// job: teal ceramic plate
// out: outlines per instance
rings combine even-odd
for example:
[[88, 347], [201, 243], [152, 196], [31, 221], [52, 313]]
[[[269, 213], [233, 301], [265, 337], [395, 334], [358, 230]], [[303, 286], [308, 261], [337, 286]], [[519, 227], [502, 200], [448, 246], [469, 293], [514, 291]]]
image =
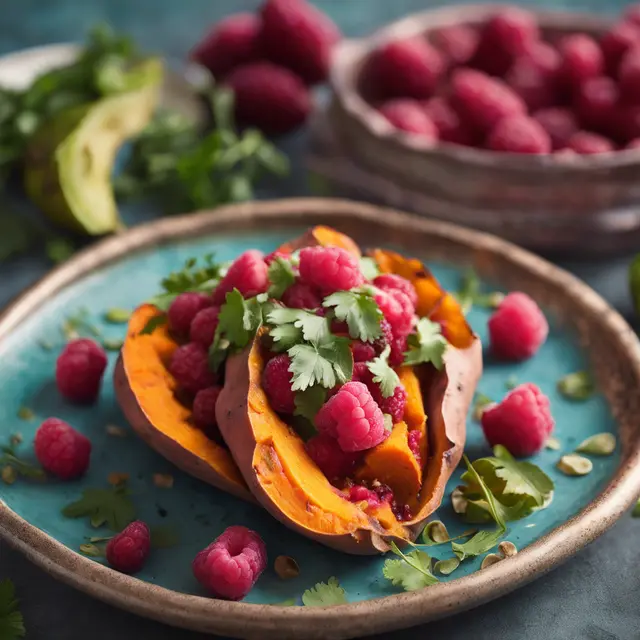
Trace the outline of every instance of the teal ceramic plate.
[[[640, 386], [640, 346], [630, 327], [590, 289], [546, 262], [493, 237], [347, 201], [311, 199], [249, 204], [157, 222], [105, 241], [55, 271], [17, 301], [0, 319], [0, 444], [5, 444], [15, 431], [24, 435], [23, 455], [32, 456], [31, 440], [40, 420], [52, 415], [63, 418], [88, 435], [94, 446], [91, 469], [82, 481], [0, 484], [0, 534], [52, 574], [97, 597], [140, 614], [193, 629], [251, 638], [347, 638], [414, 624], [468, 608], [520, 586], [568, 557], [609, 527], [640, 492], [637, 390]], [[156, 292], [160, 277], [181, 266], [186, 258], [214, 252], [221, 259], [230, 259], [251, 246], [267, 252], [319, 221], [347, 232], [363, 246], [386, 246], [426, 260], [447, 290], [456, 290], [464, 267], [472, 265], [491, 289], [525, 290], [543, 305], [552, 327], [548, 341], [533, 359], [518, 365], [500, 365], [485, 354], [485, 372], [477, 390], [497, 400], [505, 394], [508, 381], [535, 382], [550, 396], [562, 451], [545, 450], [534, 459], [553, 479], [557, 486], [552, 506], [510, 526], [508, 537], [521, 551], [514, 557], [479, 572], [479, 560], [466, 562], [443, 583], [415, 593], [400, 593], [382, 576], [382, 557], [352, 557], [325, 548], [289, 531], [258, 507], [244, 503], [179, 472], [134, 436], [117, 406], [108, 375], [98, 404], [88, 408], [74, 408], [60, 399], [53, 380], [54, 364], [64, 339], [59, 328], [66, 318], [85, 308], [104, 338], [123, 338], [125, 326], [102, 323], [102, 313], [109, 307], [132, 308]], [[153, 526], [166, 526], [179, 535], [178, 545], [154, 551], [143, 572], [135, 578], [124, 576], [77, 552], [88, 536], [109, 535], [105, 529], [92, 529], [87, 520], [62, 517], [61, 508], [78, 497], [83, 488], [105, 486], [110, 472], [128, 473], [138, 516]], [[298, 560], [301, 575], [290, 581], [281, 581], [270, 567], [243, 603], [232, 603], [206, 598], [192, 576], [190, 564], [196, 554], [230, 524], [242, 524], [257, 530], [265, 539], [271, 560], [282, 553]], [[603, 431], [615, 432], [619, 444], [613, 455], [594, 459], [593, 473], [581, 478], [566, 477], [554, 468], [558, 458], [588, 436]], [[350, 604], [331, 608], [274, 606], [292, 597], [299, 605], [302, 591], [335, 575], [346, 589]], [[586, 402], [572, 404], [558, 395], [555, 384], [562, 375], [588, 367], [595, 372], [601, 393]], [[449, 494], [459, 481], [459, 472], [450, 480], [444, 503], [436, 514], [454, 534], [464, 530], [449, 505]], [[466, 452], [473, 459], [488, 453], [479, 425], [469, 418]], [[468, 320], [485, 340], [487, 312], [473, 309]], [[155, 473], [171, 474], [175, 481], [172, 489], [157, 488], [152, 479]], [[127, 438], [108, 435], [107, 424], [126, 428]], [[33, 420], [21, 420], [17, 414], [24, 405], [36, 413]], [[442, 547], [433, 549], [436, 557], [451, 555]]]

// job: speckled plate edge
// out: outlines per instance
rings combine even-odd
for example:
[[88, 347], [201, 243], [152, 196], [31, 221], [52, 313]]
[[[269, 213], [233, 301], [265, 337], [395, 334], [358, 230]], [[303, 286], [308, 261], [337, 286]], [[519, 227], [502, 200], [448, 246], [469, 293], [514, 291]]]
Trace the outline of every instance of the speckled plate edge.
[[602, 534], [627, 510], [640, 493], [640, 431], [637, 424], [640, 404], [636, 391], [640, 384], [640, 343], [627, 323], [596, 293], [567, 272], [498, 238], [445, 223], [426, 220], [392, 210], [343, 200], [323, 199], [295, 199], [248, 203], [150, 223], [108, 239], [84, 251], [33, 286], [0, 315], [0, 342], [27, 317], [67, 286], [93, 272], [132, 253], [179, 240], [221, 232], [299, 227], [323, 222], [351, 234], [364, 245], [385, 241], [438, 258], [472, 265], [484, 276], [498, 280], [507, 287], [516, 286], [537, 296], [562, 321], [570, 322], [589, 352], [597, 376], [619, 425], [623, 460], [608, 486], [583, 511], [510, 559], [472, 575], [415, 592], [329, 608], [282, 607], [227, 602], [174, 592], [118, 573], [71, 550], [21, 518], [0, 501], [0, 536], [53, 576], [105, 602], [175, 626], [243, 638], [297, 639], [352, 638], [407, 627], [460, 612], [505, 594], [547, 572]]

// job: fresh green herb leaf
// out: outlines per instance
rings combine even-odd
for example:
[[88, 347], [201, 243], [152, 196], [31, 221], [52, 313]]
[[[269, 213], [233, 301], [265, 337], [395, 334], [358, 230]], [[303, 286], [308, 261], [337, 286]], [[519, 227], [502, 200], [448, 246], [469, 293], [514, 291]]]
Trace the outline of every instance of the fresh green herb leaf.
[[380, 273], [376, 262], [373, 258], [369, 257], [361, 257], [359, 261], [360, 263], [360, 269], [365, 279], [371, 281], [375, 279]]
[[464, 543], [452, 542], [452, 550], [461, 562], [467, 558], [483, 554], [490, 550], [498, 544], [500, 540], [507, 530], [500, 527], [494, 531], [487, 531], [485, 530], [477, 532], [471, 539]]
[[270, 606], [283, 606], [288, 607], [297, 605], [296, 600], [292, 598], [280, 602], [274, 603]]
[[330, 577], [326, 583], [321, 582], [317, 583], [314, 587], [305, 591], [302, 596], [302, 601], [305, 606], [313, 607], [316, 606], [332, 606], [342, 604], [347, 604], [347, 600], [345, 591], [340, 585], [338, 579], [334, 577]]
[[135, 519], [135, 508], [130, 498], [130, 491], [123, 485], [107, 489], [91, 488], [83, 490], [81, 498], [63, 508], [62, 513], [65, 517], [74, 518], [88, 517], [93, 527], [100, 527], [105, 525], [113, 531], [117, 532], [121, 531]]
[[559, 392], [566, 398], [573, 401], [585, 401], [592, 397], [596, 391], [595, 383], [591, 375], [588, 371], [579, 371], [565, 376], [558, 381], [557, 387]]
[[340, 291], [332, 294], [324, 299], [323, 306], [329, 308], [333, 307], [336, 318], [347, 323], [351, 338], [361, 340], [365, 342], [372, 342], [383, 334], [380, 325], [382, 318], [382, 313], [371, 292], [367, 289]]
[[303, 338], [302, 329], [292, 324], [284, 324], [272, 328], [269, 333], [269, 335], [273, 343], [272, 349], [277, 352], [282, 352], [287, 351], [293, 346], [302, 342], [303, 342]]
[[0, 457], [0, 468], [7, 466], [13, 468], [18, 475], [25, 478], [42, 481], [46, 478], [45, 472], [39, 467], [16, 456], [15, 453], [11, 447], [2, 447], [3, 454]]
[[123, 347], [124, 340], [120, 338], [104, 338], [102, 341], [102, 345], [106, 351], [117, 352]]
[[606, 456], [611, 454], [615, 451], [616, 445], [616, 437], [612, 434], [607, 432], [603, 432], [590, 437], [581, 442], [576, 449], [576, 452], [589, 454], [591, 455]]
[[92, 337], [99, 337], [100, 333], [99, 329], [89, 321], [89, 311], [85, 308], [81, 308], [67, 317], [63, 322], [61, 329], [63, 335], [67, 341], [74, 340], [81, 337], [91, 336]]
[[103, 545], [99, 546], [95, 544], [89, 543], [84, 543], [80, 545], [79, 549], [82, 554], [91, 557], [104, 557], [106, 553]]
[[290, 370], [293, 374], [292, 379], [292, 390], [297, 391], [304, 391], [309, 387], [318, 384], [328, 389], [333, 388], [336, 384], [349, 382], [352, 375], [353, 363], [348, 340], [336, 337], [331, 343], [315, 345], [311, 344], [299, 344], [292, 347], [288, 351], [291, 361]]
[[408, 339], [409, 350], [405, 355], [404, 365], [416, 365], [424, 363], [432, 363], [436, 369], [441, 370], [444, 365], [444, 355], [448, 342], [441, 333], [441, 325], [426, 318], [421, 318], [418, 322], [416, 333], [410, 335]]
[[475, 398], [473, 409], [473, 417], [477, 422], [481, 422], [482, 415], [488, 406], [489, 406], [495, 403], [487, 396], [477, 391]]
[[168, 320], [166, 315], [162, 314], [151, 317], [149, 320], [140, 332], [139, 335], [149, 335], [153, 334], [156, 329], [167, 324]]
[[635, 518], [640, 518], [640, 500], [638, 500], [632, 512], [632, 517]]
[[469, 269], [464, 272], [461, 278], [460, 286], [458, 292], [456, 293], [456, 297], [461, 307], [463, 314], [467, 314], [471, 309], [480, 291], [480, 282], [477, 275], [473, 269]]
[[387, 413], [383, 413], [383, 423], [385, 431], [389, 432], [390, 434], [393, 430], [393, 419], [391, 415]]
[[150, 529], [151, 539], [151, 544], [152, 548], [160, 549], [173, 547], [179, 544], [180, 540], [180, 536], [175, 528], [170, 526], [157, 526]]
[[327, 393], [325, 388], [318, 385], [307, 387], [306, 391], [300, 391], [295, 394], [295, 415], [302, 416], [313, 423], [316, 416], [319, 410], [325, 402]]
[[15, 640], [26, 637], [26, 631], [22, 614], [18, 609], [18, 601], [16, 597], [14, 584], [10, 579], [0, 580], [0, 637], [3, 640]]
[[271, 298], [280, 299], [285, 291], [295, 282], [295, 274], [289, 261], [281, 257], [277, 256], [270, 264], [268, 270], [268, 278], [271, 285], [268, 292]]
[[68, 239], [61, 237], [52, 237], [45, 242], [45, 251], [48, 258], [55, 264], [60, 264], [66, 261], [75, 253], [76, 249], [73, 243]]
[[368, 369], [373, 375], [373, 381], [379, 383], [383, 398], [388, 398], [394, 395], [396, 387], [400, 386], [400, 380], [397, 374], [389, 364], [388, 360], [390, 353], [390, 347], [388, 344], [381, 354], [367, 364]]
[[104, 317], [105, 321], [111, 324], [127, 324], [131, 316], [131, 311], [126, 309], [118, 308], [110, 308], [105, 312]]
[[279, 326], [290, 324], [302, 331], [302, 336], [303, 340], [315, 344], [324, 344], [332, 339], [329, 322], [328, 318], [322, 317], [308, 311], [300, 309], [292, 309], [276, 306], [267, 313], [267, 322], [272, 325]]
[[384, 577], [391, 581], [394, 586], [401, 586], [406, 591], [414, 591], [440, 582], [432, 573], [431, 568], [431, 559], [429, 555], [423, 551], [417, 549], [407, 554], [403, 553], [393, 541], [390, 547], [394, 554], [400, 556], [401, 560], [386, 559], [382, 568]]
[[21, 406], [18, 411], [17, 416], [20, 420], [27, 421], [31, 421], [35, 418], [35, 414], [33, 410], [25, 406]]

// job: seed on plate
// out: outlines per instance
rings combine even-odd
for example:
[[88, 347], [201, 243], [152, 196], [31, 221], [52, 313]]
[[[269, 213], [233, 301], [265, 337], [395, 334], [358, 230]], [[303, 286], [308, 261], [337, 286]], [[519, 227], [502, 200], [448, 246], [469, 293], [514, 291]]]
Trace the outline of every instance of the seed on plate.
[[440, 520], [434, 520], [436, 521], [429, 522], [425, 528], [423, 536], [424, 539], [428, 539], [435, 543], [439, 544], [449, 540], [449, 535], [445, 525]]
[[19, 445], [23, 442], [23, 437], [21, 433], [15, 433], [10, 436], [10, 446], [15, 447]]
[[575, 401], [583, 401], [592, 397], [595, 392], [595, 384], [589, 371], [579, 371], [567, 375], [560, 379], [557, 384], [558, 391], [567, 399]]
[[434, 566], [434, 571], [443, 575], [450, 575], [460, 565], [460, 561], [457, 557], [453, 557], [442, 560], [437, 561]]
[[584, 440], [576, 449], [577, 452], [603, 456], [610, 455], [615, 450], [616, 444], [616, 439], [614, 435], [610, 433], [605, 432], [596, 434]]
[[105, 550], [99, 547], [94, 544], [88, 543], [84, 543], [86, 544], [81, 544], [79, 548], [80, 552], [87, 556], [92, 557], [105, 557]]
[[558, 450], [561, 448], [561, 444], [559, 440], [554, 437], [550, 437], [546, 440], [545, 444], [545, 448], [552, 450]]
[[155, 473], [153, 476], [153, 482], [156, 487], [160, 488], [169, 489], [173, 487], [174, 481], [173, 476], [169, 474], [165, 474]]
[[505, 558], [515, 556], [518, 552], [518, 551], [514, 543], [507, 541], [503, 541], [499, 544], [498, 548], [500, 552]]
[[461, 487], [456, 487], [451, 494], [451, 498], [452, 506], [455, 512], [459, 514], [463, 514], [466, 513], [468, 503], [462, 492]]
[[276, 573], [281, 579], [286, 580], [292, 579], [298, 576], [300, 572], [298, 564], [292, 557], [281, 555], [275, 558], [274, 569]]
[[481, 570], [491, 566], [503, 560], [502, 556], [496, 554], [490, 553], [483, 559], [481, 566]]
[[116, 425], [110, 424], [106, 426], [106, 431], [108, 435], [116, 437], [127, 437], [127, 431], [123, 428]]
[[593, 468], [593, 463], [588, 458], [575, 454], [568, 454], [563, 456], [556, 465], [558, 469], [567, 475], [572, 476], [581, 476], [589, 474]]
[[17, 473], [14, 467], [8, 465], [4, 467], [3, 466], [0, 476], [5, 484], [12, 485], [16, 481], [17, 477]]

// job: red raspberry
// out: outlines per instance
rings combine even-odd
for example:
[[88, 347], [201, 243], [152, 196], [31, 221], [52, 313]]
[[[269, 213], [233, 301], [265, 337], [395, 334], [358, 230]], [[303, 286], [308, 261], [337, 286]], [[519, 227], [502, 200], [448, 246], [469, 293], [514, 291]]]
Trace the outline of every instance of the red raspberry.
[[392, 503], [391, 508], [397, 520], [402, 522], [411, 520], [413, 517], [411, 507], [407, 504], [398, 505], [395, 500]]
[[588, 79], [580, 85], [576, 91], [575, 104], [575, 110], [583, 126], [588, 129], [603, 130], [612, 121], [619, 99], [619, 93], [617, 83], [610, 78], [603, 76]]
[[222, 388], [218, 386], [214, 386], [202, 390], [197, 393], [194, 399], [192, 410], [192, 417], [195, 424], [203, 429], [211, 428], [217, 426], [217, 422], [215, 410], [217, 400]]
[[79, 339], [70, 342], [66, 345], [57, 360], [56, 367], [56, 381], [58, 390], [62, 396], [73, 403], [82, 404], [92, 403], [96, 400], [100, 390], [103, 375], [108, 362], [106, 354], [103, 348], [90, 339]]
[[430, 35], [433, 43], [444, 56], [447, 62], [453, 67], [467, 64], [473, 57], [477, 49], [480, 36], [477, 30], [466, 25], [459, 24], [440, 28], [435, 31]]
[[414, 308], [408, 296], [403, 292], [397, 289], [387, 291], [381, 290], [375, 295], [375, 299], [384, 316], [391, 326], [394, 334], [408, 334], [412, 329], [415, 315]]
[[259, 37], [260, 27], [260, 20], [252, 14], [246, 13], [241, 13], [222, 20], [213, 26], [204, 38], [190, 54], [190, 58], [207, 68], [213, 76], [219, 79], [237, 66], [256, 60], [260, 57]]
[[338, 247], [308, 247], [301, 250], [299, 268], [301, 280], [320, 289], [327, 294], [360, 286], [364, 283], [364, 278], [361, 272], [358, 260], [346, 250]]
[[627, 51], [640, 43], [640, 27], [634, 24], [624, 22], [616, 25], [609, 30], [601, 39], [600, 44], [606, 64], [607, 71], [612, 77], [617, 77], [619, 65], [621, 60]]
[[472, 133], [449, 102], [443, 97], [437, 96], [424, 103], [424, 110], [435, 126], [437, 130], [437, 137], [443, 141], [463, 145], [472, 146], [475, 141]]
[[473, 125], [482, 132], [489, 132], [502, 118], [526, 113], [526, 107], [522, 99], [500, 80], [492, 78], [481, 72], [464, 68], [454, 71], [451, 87], [453, 104]]
[[379, 384], [373, 381], [373, 375], [364, 362], [356, 362], [354, 365], [352, 380], [365, 384], [374, 399], [382, 411], [382, 412], [391, 416], [394, 424], [398, 423], [403, 419], [407, 398], [407, 393], [403, 385], [397, 385], [392, 396], [384, 398]]
[[506, 447], [512, 455], [520, 457], [533, 455], [541, 449], [554, 428], [554, 421], [551, 415], [549, 399], [540, 390], [536, 385], [529, 383], [518, 386], [514, 389], [498, 404], [486, 409], [482, 415], [482, 427], [486, 438], [491, 446], [502, 445]]
[[551, 141], [549, 135], [537, 121], [527, 115], [515, 115], [501, 120], [490, 133], [487, 142], [487, 148], [497, 151], [526, 154], [548, 154], [551, 150]]
[[332, 48], [340, 38], [340, 33], [337, 27], [326, 15], [304, 0], [268, 0], [261, 9], [262, 23], [261, 42], [267, 57], [277, 63], [289, 68], [306, 82], [312, 84], [325, 81], [330, 68]]
[[244, 124], [256, 126], [268, 135], [284, 134], [297, 128], [305, 121], [311, 110], [312, 104], [310, 93], [299, 77], [289, 70], [269, 62], [261, 61], [240, 66], [231, 72], [225, 79], [225, 83], [233, 90], [235, 98], [235, 111], [238, 121]]
[[257, 533], [242, 526], [230, 526], [218, 538], [196, 556], [192, 566], [194, 575], [200, 584], [219, 598], [231, 600], [240, 600], [247, 595], [266, 567], [267, 563], [266, 545]]
[[378, 110], [381, 115], [385, 117], [388, 122], [396, 128], [405, 131], [412, 133], [431, 140], [436, 140], [438, 136], [438, 132], [436, 127], [419, 102], [415, 100], [406, 98], [397, 98], [386, 102], [381, 105]]
[[385, 349], [387, 345], [391, 345], [393, 338], [393, 331], [391, 326], [389, 322], [383, 317], [380, 322], [381, 335], [374, 343], [374, 347], [378, 356]]
[[198, 313], [202, 310], [211, 306], [212, 302], [210, 297], [200, 293], [188, 292], [177, 296], [170, 306], [167, 314], [169, 327], [174, 334], [180, 337], [189, 335], [191, 324]]
[[89, 466], [92, 446], [90, 440], [82, 434], [78, 432], [65, 422], [56, 418], [49, 418], [43, 422], [36, 432], [34, 443], [36, 457], [44, 469], [62, 479], [67, 480], [78, 478], [84, 474]]
[[640, 25], [640, 4], [632, 5], [626, 9], [623, 15], [625, 20], [633, 24]]
[[376, 351], [373, 345], [356, 340], [352, 343], [351, 348], [353, 356], [354, 362], [368, 362], [372, 360], [376, 355]]
[[533, 117], [542, 127], [546, 131], [550, 137], [553, 150], [564, 149], [568, 143], [571, 136], [579, 130], [578, 124], [573, 112], [568, 109], [560, 107], [552, 107], [535, 112]]
[[640, 138], [637, 138], [632, 140], [626, 145], [625, 149], [631, 150], [632, 149], [640, 149]]
[[636, 104], [640, 103], [640, 44], [629, 51], [623, 58], [620, 64], [618, 76], [621, 96], [629, 103]]
[[375, 81], [382, 95], [386, 97], [405, 97], [419, 99], [429, 98], [433, 93], [439, 80], [442, 76], [445, 68], [443, 57], [432, 45], [422, 38], [411, 38], [413, 39], [395, 41], [387, 44], [377, 51], [372, 57], [369, 72]]
[[298, 281], [289, 287], [284, 293], [282, 297], [282, 301], [288, 308], [311, 309], [315, 309], [322, 306], [322, 296], [315, 288], [308, 284]]
[[391, 350], [389, 360], [390, 365], [394, 366], [400, 366], [404, 360], [404, 353], [408, 350], [407, 341], [407, 334], [394, 335], [391, 345]]
[[226, 299], [226, 294], [236, 288], [246, 299], [267, 291], [269, 284], [266, 265], [261, 252], [256, 250], [248, 250], [239, 256], [230, 267], [228, 271], [215, 290], [213, 296], [213, 304], [222, 305]]
[[291, 255], [280, 250], [275, 250], [269, 254], [264, 257], [264, 261], [269, 267], [273, 261], [278, 257], [285, 259], [288, 259]]
[[340, 478], [348, 477], [353, 471], [361, 456], [360, 454], [349, 453], [342, 451], [335, 439], [323, 434], [318, 434], [307, 441], [305, 447], [308, 454], [325, 476], [331, 481]]
[[407, 279], [395, 274], [381, 274], [372, 281], [374, 285], [379, 288], [387, 291], [398, 290], [404, 293], [409, 299], [415, 310], [418, 300], [417, 293], [413, 284]]
[[216, 329], [218, 325], [218, 319], [220, 308], [216, 305], [202, 310], [196, 315], [191, 324], [190, 331], [190, 341], [201, 345], [207, 349], [210, 347], [213, 341]]
[[605, 69], [604, 56], [597, 42], [590, 35], [577, 33], [563, 37], [559, 44], [559, 50], [562, 56], [562, 77], [572, 86], [578, 86], [587, 79], [602, 75]]
[[148, 527], [143, 521], [135, 521], [130, 524], [120, 533], [109, 540], [106, 547], [106, 555], [109, 566], [123, 573], [132, 574], [139, 572], [143, 568], [150, 551], [150, 532]]
[[208, 356], [208, 351], [202, 345], [194, 343], [189, 343], [179, 347], [174, 351], [169, 368], [170, 373], [176, 380], [180, 388], [189, 394], [195, 395], [200, 391], [212, 386], [216, 383], [217, 375], [209, 369]]
[[616, 139], [623, 143], [625, 143], [637, 137], [640, 137], [640, 105], [620, 105], [616, 112], [616, 117], [612, 123], [614, 131], [611, 131]]
[[421, 441], [422, 437], [422, 432], [417, 429], [408, 432], [408, 446], [411, 451], [419, 464], [421, 463], [420, 446]]
[[546, 318], [534, 300], [522, 292], [514, 292], [507, 295], [488, 321], [488, 327], [492, 352], [499, 358], [509, 360], [524, 360], [534, 355], [547, 338], [549, 328]]
[[291, 361], [288, 355], [284, 354], [279, 354], [269, 360], [265, 367], [262, 378], [262, 385], [271, 405], [275, 411], [288, 414], [293, 414], [295, 407], [295, 394], [292, 390], [291, 383], [292, 374], [289, 369]]
[[612, 142], [608, 139], [597, 134], [585, 131], [579, 131], [571, 137], [568, 144], [569, 149], [581, 155], [589, 155], [613, 152], [615, 148]]
[[323, 405], [316, 416], [315, 423], [321, 433], [337, 438], [340, 448], [346, 452], [353, 452], [366, 450], [376, 446], [387, 438], [389, 434], [384, 427], [384, 416], [365, 384], [358, 382], [348, 382], [332, 397]]
[[375, 492], [362, 485], [354, 485], [348, 488], [348, 492], [346, 496], [347, 500], [353, 503], [357, 503], [367, 501], [369, 508], [377, 508], [383, 503]]

